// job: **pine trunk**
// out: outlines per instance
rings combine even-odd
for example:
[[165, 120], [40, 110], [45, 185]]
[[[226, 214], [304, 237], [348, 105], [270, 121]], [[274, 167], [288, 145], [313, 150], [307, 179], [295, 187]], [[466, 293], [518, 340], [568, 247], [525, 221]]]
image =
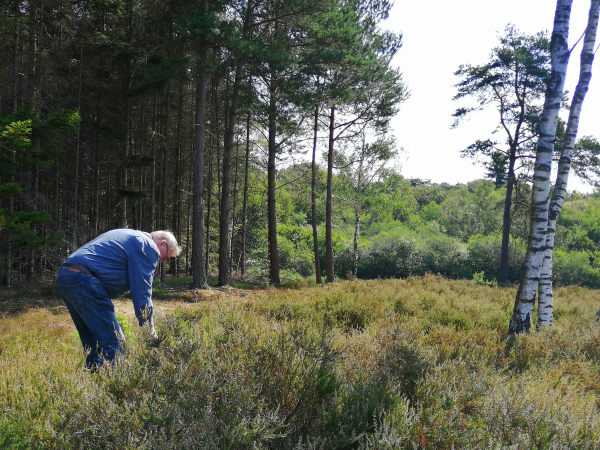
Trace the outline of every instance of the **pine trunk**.
[[268, 138], [268, 181], [267, 194], [268, 216], [268, 249], [270, 265], [270, 281], [274, 284], [281, 284], [280, 273], [277, 238], [276, 211], [276, 168], [275, 164], [276, 156], [276, 106], [275, 101], [276, 87], [273, 79], [271, 79], [270, 92], [270, 102], [268, 116], [269, 123]]
[[[244, 60], [240, 55], [236, 65], [234, 82], [230, 102], [229, 111], [226, 123], [226, 129], [223, 162], [223, 171], [221, 203], [220, 208], [221, 213], [220, 217], [219, 236], [219, 277], [218, 286], [225, 286], [229, 284], [230, 273], [230, 269], [228, 265], [228, 259], [229, 251], [228, 246], [229, 240], [230, 196], [231, 174], [231, 167], [233, 155], [234, 135], [235, 128], [237, 124], [238, 112], [238, 101], [242, 79], [242, 73], [244, 65]], [[242, 34], [244, 39], [248, 37], [250, 30], [250, 22], [252, 17], [253, 3], [249, 0], [246, 5]]]
[[358, 267], [359, 255], [358, 245], [360, 229], [360, 222], [361, 218], [360, 213], [357, 209], [355, 212], [355, 222], [353, 254], [353, 262], [352, 277], [357, 278]]
[[326, 252], [326, 283], [332, 283], [335, 281], [334, 272], [334, 267], [332, 241], [332, 186], [333, 164], [334, 133], [335, 113], [335, 107], [332, 107], [330, 111], [329, 137], [328, 146], [327, 186], [326, 201], [326, 236], [325, 240]]
[[247, 213], [248, 191], [249, 169], [250, 145], [250, 112], [248, 112], [246, 127], [246, 149], [245, 158], [244, 181], [243, 206], [242, 211], [242, 238], [240, 262], [241, 266], [240, 271], [241, 277], [244, 277], [246, 268], [245, 265], [246, 254], [245, 256], [247, 235]]
[[515, 180], [515, 175], [514, 171], [516, 156], [516, 148], [511, 145], [510, 153], [509, 166], [506, 191], [504, 206], [502, 235], [500, 264], [499, 283], [503, 285], [508, 284], [509, 254], [509, 248], [511, 225], [511, 220], [512, 198]]
[[[72, 237], [73, 241], [73, 247], [78, 248], [78, 230], [79, 226], [78, 221], [79, 191], [79, 171], [81, 147], [81, 119], [77, 125], [76, 147], [75, 168], [74, 198], [73, 217]], [[83, 28], [81, 32], [79, 71], [78, 88], [78, 110], [80, 117], [82, 117], [81, 108], [82, 82], [82, 67], [83, 45]], [[82, 23], [80, 27], [84, 27]]]
[[239, 164], [238, 160], [239, 154], [239, 139], [236, 143], [236, 147], [235, 156], [233, 160], [233, 164], [235, 165], [235, 170], [233, 186], [233, 201], [231, 219], [231, 223], [230, 244], [229, 248], [230, 252], [229, 259], [230, 259], [229, 264], [230, 270], [233, 270], [234, 252], [234, 245], [236, 225], [237, 198], [238, 196], [238, 176]]
[[230, 221], [231, 169], [233, 157], [234, 135], [235, 127], [237, 123], [237, 107], [240, 84], [241, 86], [243, 62], [239, 60], [236, 66], [235, 78], [228, 118], [227, 129], [226, 133], [223, 160], [223, 172], [222, 185], [221, 206], [219, 246], [219, 277], [218, 286], [225, 286], [229, 284], [230, 272], [229, 263], [229, 225]]
[[318, 242], [317, 214], [316, 207], [316, 152], [318, 132], [318, 120], [319, 108], [318, 104], [315, 108], [313, 136], [312, 168], [311, 187], [311, 213], [312, 217], [311, 219], [313, 238], [313, 249], [315, 264], [316, 283], [321, 285], [322, 281]]
[[[16, 114], [18, 109], [19, 87], [19, 67], [20, 45], [20, 32], [19, 25], [17, 25], [14, 35], [13, 63], [13, 71], [12, 104], [12, 110], [13, 114]], [[16, 7], [17, 13], [18, 15], [18, 7]]]
[[153, 98], [153, 111], [152, 126], [151, 149], [152, 162], [151, 171], [151, 196], [150, 200], [151, 204], [151, 229], [156, 231], [156, 160], [156, 143], [157, 135], [156, 131], [157, 123], [157, 94], [155, 91]]
[[[206, 120], [205, 120], [207, 89], [207, 74], [204, 67], [207, 60], [207, 45], [202, 45], [200, 51], [199, 77], [197, 87], [197, 97], [195, 121], [194, 162], [193, 193], [193, 206], [192, 249], [192, 259], [193, 287], [201, 289], [207, 289], [206, 271], [204, 265], [204, 186], [203, 182], [204, 164], [204, 149]], [[204, 1], [205, 10], [208, 10], [208, 1]]]

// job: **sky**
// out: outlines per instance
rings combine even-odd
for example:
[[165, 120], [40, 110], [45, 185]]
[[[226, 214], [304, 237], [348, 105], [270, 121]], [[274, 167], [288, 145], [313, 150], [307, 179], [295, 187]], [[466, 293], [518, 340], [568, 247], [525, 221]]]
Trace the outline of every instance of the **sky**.
[[[502, 34], [507, 24], [512, 22], [520, 31], [530, 34], [543, 30], [552, 30], [556, 0], [505, 0], [498, 2], [487, 0], [396, 0], [384, 28], [403, 33], [403, 46], [394, 59], [394, 65], [400, 68], [410, 91], [410, 98], [401, 105], [399, 114], [393, 119], [392, 123], [398, 146], [404, 149], [401, 159], [402, 173], [406, 178], [428, 179], [435, 183], [465, 183], [485, 176], [482, 165], [474, 165], [472, 160], [460, 158], [460, 151], [477, 140], [488, 138], [498, 122], [497, 111], [491, 110], [474, 113], [469, 121], [463, 123], [456, 129], [450, 129], [453, 120], [451, 116], [461, 103], [451, 100], [456, 92], [455, 84], [460, 80], [453, 74], [461, 64], [481, 64], [486, 62], [492, 48], [498, 45], [498, 34]], [[594, 69], [599, 73], [592, 78], [581, 114], [578, 136], [591, 135], [600, 137], [600, 68], [596, 62]], [[590, 1], [574, 0], [570, 23], [569, 43], [571, 48], [584, 32]], [[571, 55], [565, 88], [573, 93], [578, 80], [581, 43]], [[572, 174], [569, 179], [569, 189], [589, 193], [592, 189]], [[568, 112], [560, 115], [566, 120]]]

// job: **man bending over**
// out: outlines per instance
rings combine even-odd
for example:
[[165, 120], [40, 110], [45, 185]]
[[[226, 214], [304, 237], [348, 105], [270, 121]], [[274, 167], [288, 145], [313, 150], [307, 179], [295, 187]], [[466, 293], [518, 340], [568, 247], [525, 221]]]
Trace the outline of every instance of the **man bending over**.
[[167, 231], [155, 231], [151, 233], [128, 229], [116, 229], [107, 232], [86, 244], [70, 255], [59, 271], [57, 279], [57, 288], [74, 322], [85, 351], [90, 351], [86, 361], [86, 367], [95, 370], [103, 364], [103, 360], [112, 361], [115, 357], [117, 351], [122, 352], [121, 342], [125, 339], [115, 315], [112, 300], [130, 289], [135, 312], [140, 326], [148, 325], [149, 332], [156, 338], [153, 319], [152, 287], [153, 275], [158, 264], [170, 257], [178, 256], [180, 250], [173, 234]]

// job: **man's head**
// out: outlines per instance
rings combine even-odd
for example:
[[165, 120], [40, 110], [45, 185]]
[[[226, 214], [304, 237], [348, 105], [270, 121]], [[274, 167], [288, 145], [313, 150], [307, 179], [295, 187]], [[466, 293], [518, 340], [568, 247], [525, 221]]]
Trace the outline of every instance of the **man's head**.
[[159, 249], [160, 255], [159, 263], [170, 257], [174, 257], [179, 255], [180, 251], [177, 241], [172, 233], [168, 231], [161, 230], [150, 233], [155, 243]]

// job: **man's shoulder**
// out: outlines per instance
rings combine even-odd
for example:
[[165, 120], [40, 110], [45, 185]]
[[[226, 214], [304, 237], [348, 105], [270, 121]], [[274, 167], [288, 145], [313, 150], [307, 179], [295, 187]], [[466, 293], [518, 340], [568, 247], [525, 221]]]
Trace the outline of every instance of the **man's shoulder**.
[[124, 228], [120, 228], [118, 229], [114, 229], [106, 232], [102, 235], [108, 238], [124, 239], [137, 238], [143, 240], [147, 240], [151, 239], [151, 235], [149, 233], [139, 230], [130, 229]]

